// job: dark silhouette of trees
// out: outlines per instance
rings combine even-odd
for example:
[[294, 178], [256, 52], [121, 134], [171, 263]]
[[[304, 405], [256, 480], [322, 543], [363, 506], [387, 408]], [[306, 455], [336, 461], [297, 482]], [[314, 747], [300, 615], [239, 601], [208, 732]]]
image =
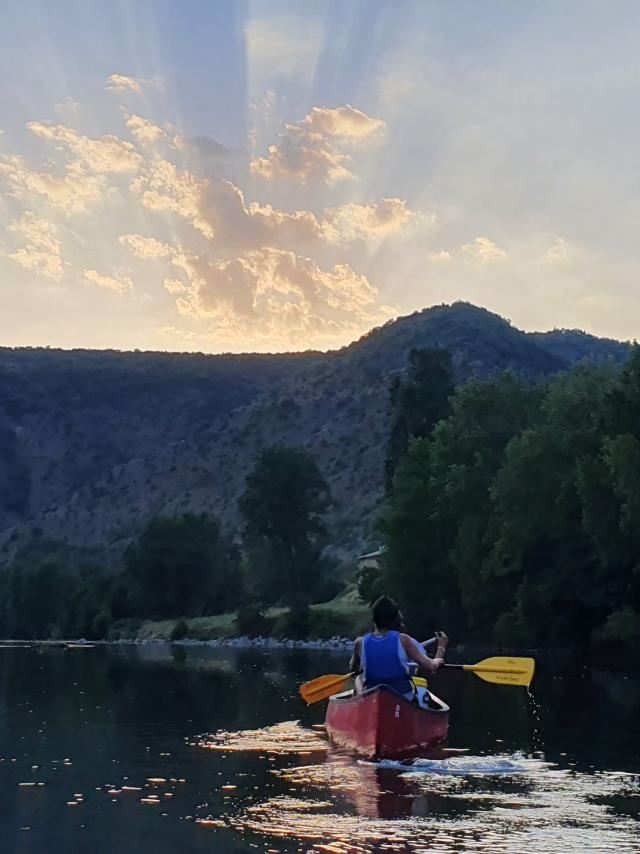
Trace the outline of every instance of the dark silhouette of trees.
[[246, 487], [238, 505], [244, 522], [244, 541], [256, 597], [263, 602], [281, 602], [293, 606], [308, 604], [320, 595], [330, 573], [330, 563], [322, 557], [322, 549], [326, 541], [324, 518], [331, 504], [328, 487], [313, 457], [301, 448], [271, 447], [261, 453], [246, 481]]
[[449, 399], [454, 389], [454, 382], [451, 356], [448, 351], [441, 349], [412, 349], [409, 354], [407, 376], [405, 380], [396, 377], [392, 383], [390, 391], [393, 414], [393, 419], [385, 463], [385, 489], [388, 496], [392, 490], [394, 476], [399, 462], [406, 452], [411, 440], [428, 437], [437, 422], [449, 413]]

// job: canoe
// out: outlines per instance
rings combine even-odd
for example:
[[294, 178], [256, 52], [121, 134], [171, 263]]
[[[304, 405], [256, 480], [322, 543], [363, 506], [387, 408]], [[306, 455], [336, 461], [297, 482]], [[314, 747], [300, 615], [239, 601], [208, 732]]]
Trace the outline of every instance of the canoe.
[[447, 736], [449, 716], [449, 706], [431, 693], [431, 708], [425, 709], [409, 701], [388, 686], [379, 686], [356, 695], [349, 691], [332, 696], [328, 704], [325, 723], [328, 735], [337, 745], [371, 758], [402, 759], [414, 756], [443, 742]]

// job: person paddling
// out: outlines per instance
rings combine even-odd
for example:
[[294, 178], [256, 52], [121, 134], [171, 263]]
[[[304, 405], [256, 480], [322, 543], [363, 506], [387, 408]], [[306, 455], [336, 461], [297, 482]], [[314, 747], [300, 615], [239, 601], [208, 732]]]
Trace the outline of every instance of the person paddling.
[[448, 641], [447, 635], [443, 632], [436, 633], [437, 649], [434, 659], [427, 656], [422, 645], [409, 635], [401, 632], [404, 627], [403, 616], [396, 602], [389, 597], [383, 595], [376, 600], [372, 607], [374, 631], [355, 640], [351, 664], [351, 671], [362, 671], [355, 681], [356, 694], [380, 684], [387, 685], [402, 694], [407, 699], [412, 699], [414, 695], [414, 687], [410, 677], [411, 662], [415, 662], [421, 670], [428, 674], [434, 673], [443, 665]]

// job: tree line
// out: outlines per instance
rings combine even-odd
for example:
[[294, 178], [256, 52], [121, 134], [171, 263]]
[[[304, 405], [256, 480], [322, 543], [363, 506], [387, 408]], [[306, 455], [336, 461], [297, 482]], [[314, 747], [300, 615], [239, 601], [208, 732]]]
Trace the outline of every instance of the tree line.
[[295, 634], [304, 633], [309, 603], [331, 599], [341, 587], [335, 575], [335, 564], [323, 553], [328, 537], [323, 518], [331, 504], [330, 492], [313, 456], [298, 448], [273, 447], [265, 449], [258, 457], [238, 506], [243, 523], [241, 540], [224, 532], [218, 520], [211, 515], [187, 513], [177, 517], [153, 517], [125, 552], [120, 570], [113, 572], [85, 563], [69, 567], [68, 553], [60, 544], [36, 541], [18, 554], [6, 571], [0, 574], [0, 636], [15, 638], [80, 637], [95, 639], [104, 638], [116, 623], [126, 633], [145, 619], [165, 619], [215, 615], [240, 608], [238, 630], [254, 632], [267, 627], [262, 611], [273, 604], [290, 608], [282, 630]]
[[619, 655], [629, 661], [640, 652], [640, 347], [634, 346], [626, 366], [578, 364], [574, 369], [531, 384], [507, 372], [484, 381], [472, 380], [452, 390], [452, 368], [448, 354], [412, 353], [408, 377], [395, 391], [397, 405], [387, 470], [388, 499], [381, 525], [386, 545], [382, 573], [362, 579], [365, 597], [385, 589], [398, 597], [412, 626], [423, 631], [445, 624], [456, 638], [516, 647], [573, 648], [595, 656]]
[[[412, 350], [405, 378], [393, 381], [390, 391], [393, 417], [384, 467], [385, 497], [378, 529], [385, 544], [381, 569], [361, 572], [357, 585], [364, 602], [384, 591], [399, 599], [413, 634], [444, 625], [456, 639], [512, 647], [572, 647], [588, 654], [635, 656], [640, 652], [640, 347], [635, 346], [625, 366], [580, 364], [571, 370], [539, 381], [528, 381], [508, 372], [456, 386], [450, 353], [442, 350]], [[271, 604], [289, 607], [287, 631], [299, 635], [308, 630], [308, 604], [331, 600], [344, 584], [326, 550], [330, 540], [325, 521], [333, 499], [313, 456], [299, 448], [272, 447], [262, 451], [248, 477], [239, 506], [241, 536], [231, 537], [214, 517], [202, 514], [152, 518], [125, 554], [118, 572], [87, 565], [69, 568], [63, 550], [45, 542], [23, 552], [0, 577], [0, 635], [7, 637], [103, 637], [116, 625], [126, 626], [142, 619], [190, 617], [238, 610], [238, 631], [268, 630], [262, 610]]]

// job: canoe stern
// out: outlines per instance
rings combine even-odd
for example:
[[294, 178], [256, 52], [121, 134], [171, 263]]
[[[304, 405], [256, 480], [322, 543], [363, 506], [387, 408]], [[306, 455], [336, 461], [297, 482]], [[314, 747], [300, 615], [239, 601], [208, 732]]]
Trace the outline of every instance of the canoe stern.
[[366, 756], [377, 758], [403, 758], [413, 756], [444, 741], [448, 731], [449, 707], [435, 697], [435, 708], [422, 709], [384, 685], [361, 694], [355, 696], [350, 692], [332, 697], [329, 701], [326, 718], [326, 728], [331, 739], [340, 746]]

